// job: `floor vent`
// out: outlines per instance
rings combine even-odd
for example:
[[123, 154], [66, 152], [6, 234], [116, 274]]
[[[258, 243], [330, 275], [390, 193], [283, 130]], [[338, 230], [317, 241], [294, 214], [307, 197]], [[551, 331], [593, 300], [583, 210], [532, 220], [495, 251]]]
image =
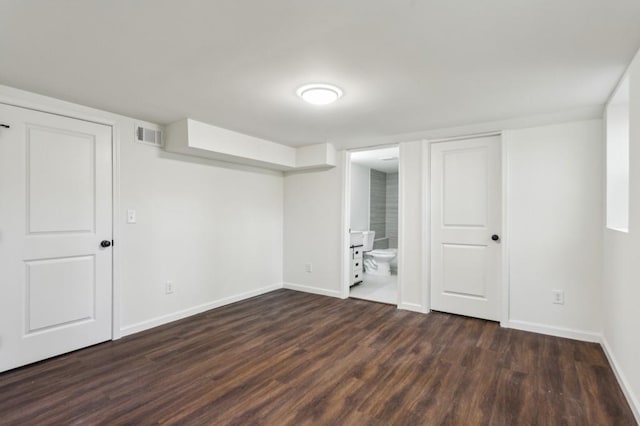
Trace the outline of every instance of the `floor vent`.
[[163, 146], [162, 134], [162, 130], [148, 127], [144, 127], [140, 125], [136, 125], [136, 142], [140, 143], [154, 146], [159, 147]]

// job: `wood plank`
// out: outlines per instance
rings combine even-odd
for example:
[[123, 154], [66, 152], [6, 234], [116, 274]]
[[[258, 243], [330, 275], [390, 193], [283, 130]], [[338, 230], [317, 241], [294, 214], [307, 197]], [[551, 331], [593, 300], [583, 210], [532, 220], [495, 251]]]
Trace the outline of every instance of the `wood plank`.
[[398, 310], [392, 306], [351, 299], [345, 300], [285, 290], [279, 290], [137, 334], [0, 374], [0, 424], [239, 424], [373, 424], [447, 424], [634, 425], [634, 419], [601, 348], [595, 344], [500, 328], [497, 323], [435, 312], [426, 315]]

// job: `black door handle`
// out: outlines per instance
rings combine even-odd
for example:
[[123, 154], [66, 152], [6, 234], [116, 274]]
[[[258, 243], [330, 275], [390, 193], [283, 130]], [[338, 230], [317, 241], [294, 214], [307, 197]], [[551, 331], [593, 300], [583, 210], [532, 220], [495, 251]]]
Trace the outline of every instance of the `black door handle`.
[[105, 248], [110, 247], [112, 243], [110, 242], [112, 241], [107, 240], [103, 240], [103, 242], [102, 240], [100, 244], [101, 246], [101, 247]]
[[495, 234], [494, 233], [491, 237], [492, 240], [494, 241], [498, 241], [500, 239], [499, 235]]

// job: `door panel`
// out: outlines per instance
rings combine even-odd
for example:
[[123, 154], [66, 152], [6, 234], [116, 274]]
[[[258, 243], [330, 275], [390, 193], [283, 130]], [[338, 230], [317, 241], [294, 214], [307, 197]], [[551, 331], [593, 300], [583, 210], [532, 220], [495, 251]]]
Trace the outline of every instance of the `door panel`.
[[487, 263], [487, 246], [480, 246], [453, 244], [442, 244], [443, 293], [453, 295], [461, 295], [469, 297], [486, 298], [487, 282], [487, 275], [486, 271]]
[[431, 309], [498, 321], [500, 315], [500, 244], [490, 238], [494, 234], [500, 235], [501, 221], [501, 204], [500, 139], [493, 137], [431, 144]]
[[11, 128], [0, 128], [0, 266], [0, 365], [0, 372], [12, 368], [108, 340], [111, 336], [112, 296], [112, 248], [101, 248], [100, 241], [112, 239], [112, 188], [111, 127], [103, 125], [0, 104], [0, 121]]
[[27, 161], [26, 165], [27, 179], [29, 229], [31, 233], [62, 232], [94, 232], [95, 208], [94, 190], [95, 184], [95, 136], [80, 133], [62, 132], [58, 129], [49, 129], [27, 124], [26, 139]]
[[478, 149], [462, 150], [455, 150], [443, 153], [443, 226], [487, 227], [487, 195], [486, 191], [487, 185], [487, 151], [485, 146]]
[[[29, 261], [25, 262], [27, 268], [26, 291], [27, 333], [31, 333], [42, 329], [71, 324], [72, 322], [95, 319], [95, 256], [81, 256], [77, 257]], [[52, 304], [51, 301], [58, 299], [63, 300], [65, 304]]]

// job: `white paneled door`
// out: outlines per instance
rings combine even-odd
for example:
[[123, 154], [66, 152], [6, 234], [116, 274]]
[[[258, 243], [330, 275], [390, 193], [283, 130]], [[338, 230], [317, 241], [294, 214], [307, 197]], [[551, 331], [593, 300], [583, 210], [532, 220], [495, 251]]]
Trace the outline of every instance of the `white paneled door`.
[[111, 339], [112, 333], [112, 136], [111, 127], [75, 119], [0, 104], [0, 372]]
[[500, 284], [501, 254], [500, 236], [501, 232], [501, 159], [500, 140], [497, 136], [431, 144], [431, 308], [435, 310], [492, 320], [500, 320], [501, 288]]

